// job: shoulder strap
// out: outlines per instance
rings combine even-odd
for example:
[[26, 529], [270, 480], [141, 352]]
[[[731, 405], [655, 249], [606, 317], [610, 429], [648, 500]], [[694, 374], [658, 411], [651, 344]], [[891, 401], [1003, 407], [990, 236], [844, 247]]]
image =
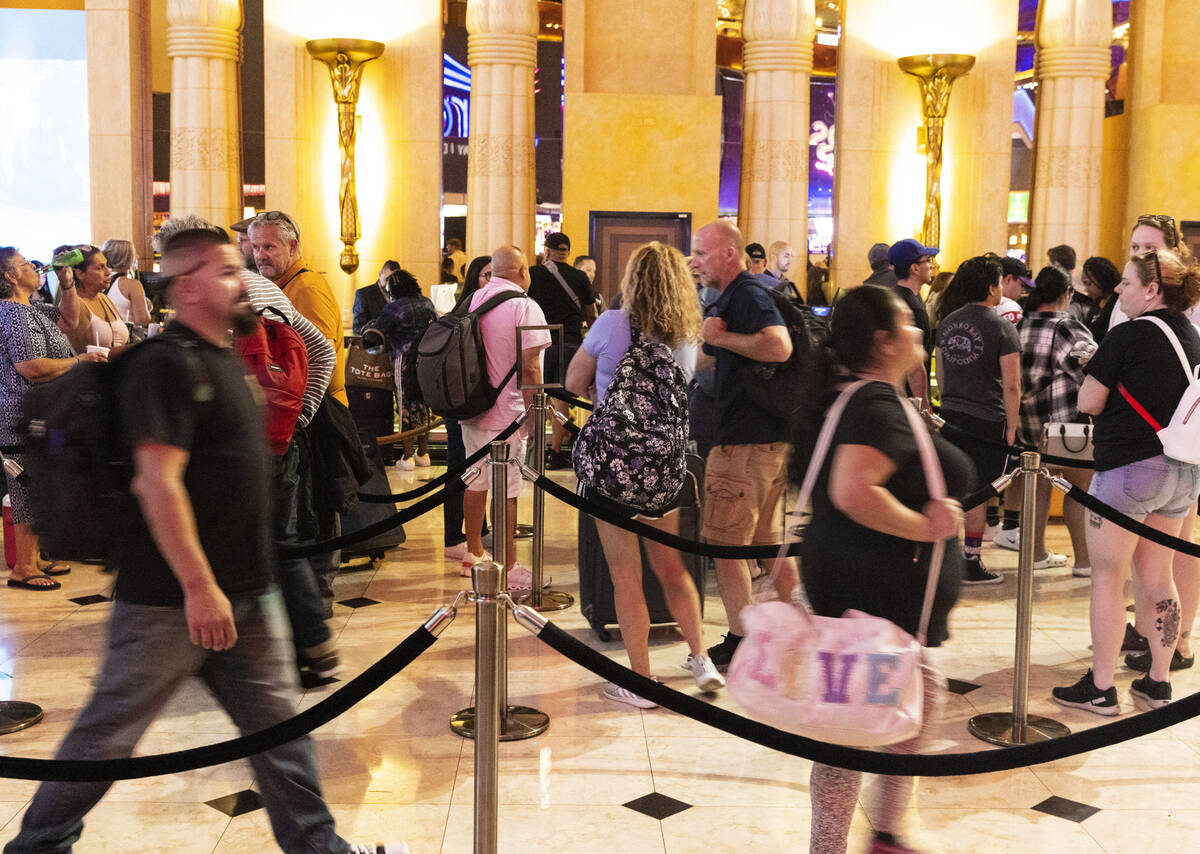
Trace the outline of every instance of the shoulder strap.
[[[844, 389], [827, 412], [804, 478], [795, 507], [796, 514], [808, 510], [815, 483], [831, 445], [834, 432], [847, 404], [857, 391], [867, 384], [869, 380], [858, 380]], [[932, 501], [943, 499], [947, 496], [944, 477], [928, 430], [912, 404], [896, 395], [913, 433], [923, 466], [927, 488]], [[924, 647], [945, 546], [944, 540], [932, 543], [927, 579], [917, 636], [918, 643]], [[777, 558], [782, 560], [794, 538], [788, 536]]]
[[461, 316], [472, 313], [476, 315], [481, 316], [505, 301], [516, 298], [527, 298], [527, 293], [520, 291], [505, 291], [491, 297], [473, 310], [469, 308], [471, 300], [475, 294], [468, 295], [461, 300], [450, 313]]
[[570, 287], [558, 270], [556, 262], [552, 261], [546, 261], [543, 266], [552, 274], [573, 302], [577, 308], [581, 308], [581, 303], [579, 298], [574, 289]]
[[1193, 380], [1193, 369], [1188, 361], [1178, 338], [1173, 331], [1161, 318], [1142, 315], [1135, 319], [1149, 321], [1156, 325], [1163, 333], [1171, 344], [1189, 381]]
[[291, 325], [287, 317], [281, 309], [271, 305], [265, 305], [261, 310], [257, 312], [259, 316], [265, 319], [272, 319], [266, 317], [268, 312], [275, 314], [280, 322], [290, 327]]

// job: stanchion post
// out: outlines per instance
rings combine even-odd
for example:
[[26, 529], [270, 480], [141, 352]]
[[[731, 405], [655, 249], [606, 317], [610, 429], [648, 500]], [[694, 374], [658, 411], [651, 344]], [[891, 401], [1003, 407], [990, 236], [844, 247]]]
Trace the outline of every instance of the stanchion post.
[[[528, 385], [518, 381], [520, 391], [534, 390], [535, 395], [532, 407], [532, 454], [538, 477], [545, 474], [545, 430], [548, 419], [558, 415], [549, 404], [546, 388], [562, 388], [565, 350], [562, 337], [563, 331], [561, 323], [517, 327], [517, 353], [523, 352], [522, 335], [527, 332], [549, 332], [552, 347], [558, 347], [560, 375], [555, 377], [543, 376], [541, 383]], [[566, 592], [543, 589], [544, 567], [544, 492], [535, 484], [533, 502], [531, 589], [514, 598], [517, 603], [527, 605], [541, 611], [556, 611], [568, 608], [574, 603], [573, 597]]]
[[1017, 609], [1014, 665], [1013, 708], [1011, 712], [986, 713], [972, 717], [968, 723], [968, 732], [984, 741], [1003, 746], [1014, 746], [1044, 741], [1070, 734], [1066, 726], [1050, 718], [1028, 715], [1028, 685], [1032, 620], [1035, 529], [1037, 514], [1037, 479], [1040, 473], [1040, 454], [1026, 451], [1021, 456], [1023, 499], [1020, 527]]
[[[493, 536], [493, 550], [495, 562], [500, 566], [500, 590], [508, 591], [507, 570], [514, 556], [508, 555], [508, 515], [507, 480], [509, 460], [509, 447], [506, 441], [493, 441], [491, 445], [491, 512]], [[497, 672], [499, 676], [497, 689], [499, 708], [503, 710], [507, 707], [507, 618], [496, 621]]]
[[482, 562], [473, 567], [472, 576], [476, 607], [475, 709], [474, 784], [474, 854], [496, 854], [498, 842], [498, 765], [503, 703], [500, 690], [504, 675], [500, 654], [502, 648], [497, 642], [502, 635], [507, 616], [505, 606], [499, 598], [504, 567], [494, 562]]
[[[540, 734], [549, 728], [549, 717], [539, 710], [524, 706], [509, 706], [508, 701], [507, 668], [507, 621], [505, 612], [501, 612], [487, 627], [477, 626], [477, 644], [482, 642], [484, 630], [488, 633], [488, 645], [494, 649], [491, 677], [495, 708], [499, 709], [496, 733], [499, 741], [523, 740]], [[510, 561], [508, 550], [508, 485], [509, 449], [506, 441], [492, 441], [491, 446], [491, 482], [493, 538], [498, 594], [507, 599], [507, 567]], [[480, 716], [481, 709], [485, 713], [492, 707], [486, 704], [479, 683], [479, 666], [477, 662], [476, 706], [462, 710], [451, 716], [450, 727], [458, 735], [478, 740], [483, 739]], [[490, 566], [490, 561], [473, 566], [473, 579], [481, 567]], [[495, 850], [476, 847], [476, 851]]]

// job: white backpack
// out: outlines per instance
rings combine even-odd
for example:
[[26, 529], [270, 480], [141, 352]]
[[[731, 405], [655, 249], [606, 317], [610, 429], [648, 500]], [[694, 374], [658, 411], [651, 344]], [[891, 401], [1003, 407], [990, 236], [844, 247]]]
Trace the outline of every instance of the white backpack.
[[1120, 383], [1119, 389], [1126, 400], [1156, 432], [1166, 456], [1181, 462], [1191, 464], [1200, 464], [1200, 365], [1193, 369], [1190, 365], [1176, 335], [1164, 321], [1156, 317], [1142, 316], [1135, 319], [1153, 322], [1171, 342], [1189, 383], [1175, 409], [1169, 424], [1163, 428], [1130, 394]]

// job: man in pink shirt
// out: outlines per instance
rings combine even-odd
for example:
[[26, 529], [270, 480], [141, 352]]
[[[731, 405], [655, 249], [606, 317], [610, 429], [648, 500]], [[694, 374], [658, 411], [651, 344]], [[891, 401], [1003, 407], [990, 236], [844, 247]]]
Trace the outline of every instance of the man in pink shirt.
[[[533, 299], [520, 298], [504, 301], [483, 315], [481, 322], [489, 380], [497, 388], [517, 363], [521, 385], [536, 385], [542, 382], [541, 352], [551, 343], [549, 332], [544, 330], [522, 333], [522, 352], [517, 352], [516, 327], [546, 325], [542, 309]], [[468, 457], [488, 444], [533, 403], [534, 390], [518, 391], [518, 374], [513, 374], [503, 386], [493, 407], [482, 415], [461, 421], [464, 444]], [[472, 310], [504, 291], [527, 291], [530, 283], [527, 261], [522, 251], [512, 246], [502, 246], [492, 253], [492, 278], [473, 295], [470, 306]], [[482, 545], [481, 532], [490, 481], [486, 470], [468, 485], [463, 501], [465, 529], [470, 554], [463, 561], [463, 575], [469, 575], [472, 564], [487, 558]], [[509, 466], [507, 489], [508, 506], [506, 538], [508, 563], [508, 585], [510, 589], [528, 589], [532, 583], [529, 569], [515, 562], [516, 499], [523, 483], [517, 466]], [[524, 461], [527, 439], [523, 428], [508, 440], [510, 460]]]

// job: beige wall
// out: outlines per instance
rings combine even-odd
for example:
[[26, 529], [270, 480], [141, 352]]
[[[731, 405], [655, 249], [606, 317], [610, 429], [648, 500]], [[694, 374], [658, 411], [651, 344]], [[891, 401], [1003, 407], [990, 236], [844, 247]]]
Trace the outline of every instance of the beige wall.
[[[293, 0], [264, 0], [266, 207], [295, 214], [302, 233], [302, 248], [307, 262], [327, 277], [340, 301], [348, 325], [354, 289], [374, 281], [383, 262], [393, 257], [414, 274], [426, 291], [438, 281], [440, 258], [441, 134], [441, 33], [439, 0], [391, 0], [377, 25], [356, 33], [338, 31], [335, 17], [327, 26], [292, 17]], [[355, 274], [345, 275], [337, 265], [341, 250], [338, 187], [340, 164], [337, 137], [337, 119], [327, 67], [310, 58], [303, 46], [308, 39], [324, 36], [372, 38], [386, 42], [385, 54], [364, 67], [358, 107], [359, 122], [356, 149], [356, 181], [361, 233], [357, 246], [361, 264]]]
[[573, 238], [573, 253], [586, 253], [590, 210], [691, 212], [694, 229], [716, 217], [720, 155], [721, 103], [715, 92], [715, 34], [712, 5], [698, 0], [652, 0], [638, 5], [636, 16], [628, 14], [628, 4], [622, 0], [572, 0], [564, 5], [564, 49], [566, 61], [563, 174], [563, 230]]
[[1130, 138], [1130, 122], [1128, 114], [1105, 118], [1103, 125], [1103, 155], [1100, 182], [1101, 203], [1100, 212], [1101, 217], [1098, 254], [1111, 260], [1120, 267], [1128, 252], [1131, 220], [1127, 220], [1126, 212], [1129, 174], [1128, 162]]
[[1128, 191], [1123, 225], [1126, 236], [1137, 215], [1148, 213], [1169, 214], [1178, 219], [1200, 220], [1200, 183], [1192, 174], [1200, 158], [1200, 52], [1197, 48], [1197, 35], [1200, 31], [1200, 4], [1192, 0], [1141, 0], [1131, 5], [1130, 58], [1130, 93], [1125, 105], [1129, 123]]
[[834, 284], [839, 287], [857, 286], [870, 272], [865, 254], [874, 242], [892, 242], [921, 233], [925, 196], [925, 159], [917, 150], [918, 128], [923, 124], [918, 81], [898, 69], [897, 57], [928, 52], [968, 53], [977, 57], [975, 68], [954, 84], [946, 122], [942, 176], [941, 267], [951, 269], [966, 257], [989, 250], [1003, 253], [1007, 243], [1006, 218], [1011, 159], [1012, 71], [1015, 61], [1017, 0], [983, 0], [968, 4], [929, 1], [900, 4], [887, 0], [859, 0], [846, 6], [839, 50], [837, 117], [837, 161], [834, 192]]

